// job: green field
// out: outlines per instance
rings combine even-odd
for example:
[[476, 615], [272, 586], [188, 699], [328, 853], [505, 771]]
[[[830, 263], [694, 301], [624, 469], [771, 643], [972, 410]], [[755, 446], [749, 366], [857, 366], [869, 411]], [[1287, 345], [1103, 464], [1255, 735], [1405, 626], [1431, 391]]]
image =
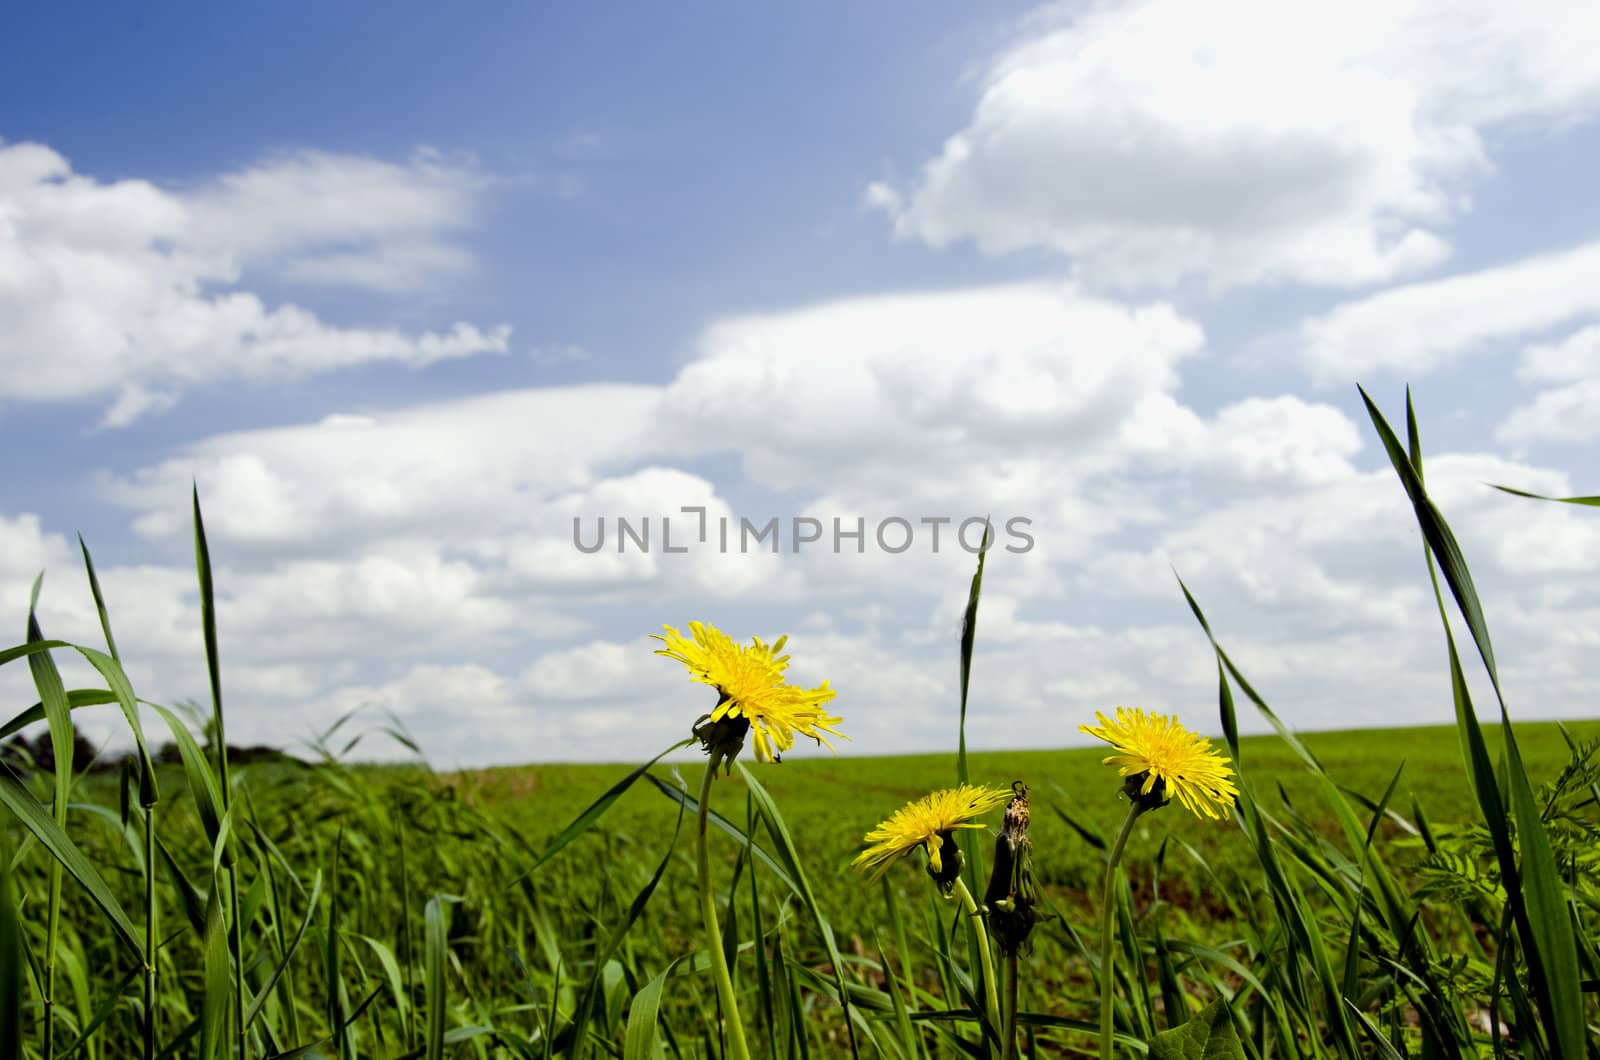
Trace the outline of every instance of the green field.
[[[547, 765], [452, 774], [342, 761], [343, 720], [318, 739], [312, 761], [227, 754], [209, 560], [196, 499], [197, 571], [214, 702], [189, 720], [138, 698], [127, 681], [103, 605], [104, 649], [46, 640], [30, 613], [28, 641], [0, 651], [0, 665], [28, 666], [40, 699], [0, 724], [0, 738], [30, 728], [31, 751], [0, 767], [0, 1058], [517, 1057], [717, 1058], [1082, 1056], [1264, 1060], [1277, 1057], [1570, 1058], [1598, 1054], [1600, 1013], [1600, 722], [1516, 723], [1468, 696], [1468, 665], [1498, 681], [1487, 625], [1463, 557], [1422, 485], [1419, 466], [1374, 413], [1437, 567], [1439, 615], [1460, 621], [1447, 637], [1454, 727], [1235, 738], [1239, 720], [1275, 719], [1192, 599], [1196, 620], [1216, 637], [1217, 699], [1181, 722], [1226, 734], [1206, 748], [1122, 739], [1138, 777], [1182, 786], [1229, 758], [1238, 790], [1211, 789], [1220, 821], [1129, 800], [1100, 748], [856, 759], [803, 749], [765, 766], [747, 751], [714, 782], [694, 756], [652, 767]], [[968, 830], [940, 817], [876, 886], [850, 867], [866, 832], [909, 801], [963, 778], [1003, 789], [1021, 780], [1030, 794]], [[762, 645], [729, 645], [718, 690], [772, 721], [809, 695], [774, 678]], [[139, 750], [109, 774], [74, 765], [77, 711], [121, 712]], [[956, 659], [968, 675], [982, 638], [980, 562]], [[72, 653], [92, 663], [105, 686], [67, 690], [53, 659]], [[930, 849], [952, 870], [936, 881], [921, 870]]]
[[[847, 870], [865, 832], [907, 800], [957, 782], [955, 754], [841, 758], [808, 748], [776, 765], [759, 767], [756, 773], [794, 827], [795, 841], [832, 907], [864, 903], [859, 877]], [[1035, 867], [1042, 881], [1069, 894], [1098, 886], [1104, 856], [1065, 820], [1113, 836], [1125, 810], [1115, 773], [1103, 766], [1099, 747], [1052, 751], [972, 752], [969, 757], [972, 780], [1003, 786], [1020, 779], [1031, 789]], [[1438, 825], [1469, 822], [1477, 813], [1454, 726], [1308, 733], [1300, 737], [1338, 784], [1375, 801], [1400, 771], [1394, 807], [1407, 815], [1413, 795]], [[539, 847], [637, 763], [629, 765], [543, 765], [474, 771], [447, 777], [473, 804], [486, 808]], [[1129, 863], [1148, 864], [1168, 835], [1189, 844], [1214, 866], [1247, 865], [1254, 861], [1233, 826], [1169, 811], [1144, 817], [1127, 850]], [[1319, 826], [1335, 826], [1320, 796], [1320, 782], [1276, 735], [1241, 739], [1241, 762], [1272, 794], [1264, 801], [1278, 806], [1277, 784], [1291, 804]], [[620, 799], [599, 828], [620, 840], [671, 832], [676, 805], [656, 791], [636, 789]], [[1522, 753], [1535, 784], [1552, 779], [1571, 757], [1567, 743], [1556, 723], [1524, 723], [1517, 728]], [[1563, 723], [1577, 742], [1600, 739], [1600, 719]], [[736, 773], [716, 795], [719, 807], [743, 803], [744, 790]], [[894, 878], [909, 892], [923, 882], [919, 871], [904, 865]], [[1193, 879], [1185, 858], [1171, 857], [1167, 866], [1177, 882]], [[691, 792], [702, 766], [684, 761], [678, 766]], [[1391, 823], [1384, 834], [1403, 840], [1405, 831]], [[581, 859], [590, 853], [581, 845], [565, 856]], [[670, 767], [658, 766], [654, 772], [670, 781]], [[1493, 748], [1499, 741], [1492, 729], [1486, 735]]]

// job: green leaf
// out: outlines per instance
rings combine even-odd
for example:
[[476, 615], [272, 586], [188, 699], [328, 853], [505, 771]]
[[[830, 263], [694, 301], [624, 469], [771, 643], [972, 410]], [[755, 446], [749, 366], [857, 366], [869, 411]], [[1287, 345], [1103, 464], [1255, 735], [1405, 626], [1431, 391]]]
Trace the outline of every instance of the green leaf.
[[313, 879], [305, 916], [283, 953], [279, 962], [248, 1007], [245, 1016], [245, 1024], [248, 1028], [254, 1021], [300, 945], [316, 911], [321, 888], [322, 874], [320, 868]]
[[624, 1060], [653, 1060], [657, 1055], [659, 1046], [657, 1021], [662, 992], [667, 978], [684, 958], [680, 958], [670, 964], [635, 994], [628, 1010], [624, 1048]]
[[590, 984], [573, 1018], [571, 1033], [575, 1049], [580, 1049], [602, 987], [604, 967], [621, 946], [628, 933], [640, 918], [669, 866], [680, 832], [684, 814], [681, 807], [672, 836], [653, 875], [633, 899], [622, 922], [615, 928], [605, 943], [597, 948], [593, 957], [594, 970]]
[[695, 742], [692, 737], [673, 745], [660, 753], [648, 762], [634, 769], [599, 797], [553, 839], [531, 867], [514, 877], [506, 886], [506, 890], [516, 885], [541, 867], [555, 855], [586, 832], [611, 806], [624, 793], [660, 759]]
[[24, 996], [22, 928], [13, 899], [8, 852], [0, 851], [0, 1057], [22, 1057], [23, 1000]]
[[1490, 483], [1492, 488], [1517, 496], [1554, 502], [1596, 507], [1600, 507], [1600, 496], [1551, 497], [1514, 488]]
[[115, 933], [143, 960], [144, 947], [131, 922], [101, 875], [34, 797], [9, 776], [0, 775], [0, 804], [4, 804], [55, 858], [65, 871], [84, 887], [92, 901], [106, 914]]
[[[100, 689], [74, 689], [67, 691], [68, 705], [73, 710], [88, 706], [107, 704], [117, 702], [117, 696], [108, 690]], [[45, 719], [44, 706], [42, 702], [36, 702], [30, 707], [14, 716], [0, 727], [0, 740], [4, 740], [27, 726]], [[56, 642], [44, 642], [58, 646], [71, 646]]]
[[221, 885], [214, 875], [206, 908], [203, 949], [204, 993], [202, 999], [200, 1056], [207, 1060], [221, 1055], [232, 988], [230, 957], [220, 898]]
[[122, 669], [120, 656], [112, 633], [108, 611], [93, 561], [86, 543], [80, 533], [79, 541], [89, 583], [110, 656], [82, 647], [78, 649], [106, 678], [110, 689], [114, 692], [134, 735], [141, 768], [140, 779], [141, 803], [146, 809], [160, 801], [153, 765], [148, 752], [132, 688]]
[[1160, 1033], [1149, 1042], [1149, 1054], [1152, 1060], [1245, 1060], [1245, 1054], [1236, 1033], [1226, 1001], [1218, 999], [1183, 1025]]
[[443, 903], [458, 901], [454, 896], [436, 895], [427, 902], [425, 909], [425, 923], [424, 982], [427, 1009], [425, 1051], [426, 1060], [442, 1060], [444, 1054], [447, 995], [446, 965], [448, 945], [447, 936], [448, 932]]
[[[179, 751], [185, 773], [208, 840], [214, 847], [221, 830], [224, 800], [216, 779], [202, 750], [184, 723], [170, 711], [156, 704], [148, 704], [164, 719]], [[232, 842], [223, 846], [224, 865], [233, 864]]]
[[822, 911], [800, 862], [792, 837], [772, 797], [741, 762], [736, 766], [748, 786], [752, 798], [777, 848], [777, 854], [792, 879], [798, 884], [800, 896], [821, 935], [833, 972], [850, 1037], [852, 1056], [857, 1049], [849, 1002], [849, 995], [842, 956], [838, 948], [830, 922]]
[[[1483, 613], [1465, 558], [1442, 514], [1427, 495], [1418, 458], [1405, 452], [1371, 397], [1361, 390], [1369, 415], [1409, 498], [1429, 549], [1429, 567], [1450, 652], [1453, 685], [1462, 737], [1469, 742], [1469, 765], [1494, 843], [1509, 904], [1528, 957], [1531, 983], [1547, 1032], [1561, 1055], [1581, 1056], [1584, 1048], [1585, 1018], [1576, 943], [1548, 833], [1522, 762]], [[1519, 869], [1508, 834], [1496, 785], [1489, 776], [1476, 718], [1470, 703], [1433, 566], [1436, 558], [1483, 663], [1500, 709], [1510, 801], [1523, 861]], [[1408, 393], [1408, 422], [1415, 422]], [[1420, 450], [1411, 428], [1413, 455]]]

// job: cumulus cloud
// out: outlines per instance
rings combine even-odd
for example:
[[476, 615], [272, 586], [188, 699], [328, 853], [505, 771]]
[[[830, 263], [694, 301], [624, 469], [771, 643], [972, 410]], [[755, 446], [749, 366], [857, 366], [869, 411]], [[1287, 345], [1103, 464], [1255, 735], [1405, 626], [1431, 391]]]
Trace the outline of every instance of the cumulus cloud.
[[424, 154], [407, 166], [327, 153], [289, 156], [188, 191], [170, 191], [141, 180], [106, 182], [75, 172], [64, 157], [40, 143], [0, 144], [0, 370], [7, 378], [6, 398], [25, 402], [111, 398], [102, 425], [118, 428], [171, 405], [188, 386], [220, 380], [294, 378], [375, 361], [417, 367], [438, 361], [506, 350], [509, 329], [458, 322], [444, 330], [415, 333], [389, 328], [336, 327], [296, 304], [271, 305], [241, 283], [257, 270], [314, 282], [360, 283], [386, 289], [406, 288], [468, 264], [467, 253], [443, 238], [469, 221], [477, 178]]
[[1532, 399], [1513, 409], [1495, 431], [1497, 439], [1518, 445], [1542, 441], [1580, 443], [1600, 438], [1600, 324], [1579, 329], [1558, 342], [1533, 344], [1523, 349], [1517, 375], [1523, 383], [1542, 386]]
[[[1223, 638], [1292, 724], [1313, 726], [1449, 719], [1418, 541], [1402, 490], [1343, 410], [1291, 394], [1257, 394], [1204, 410], [1185, 398], [1184, 375], [1207, 356], [1201, 328], [1167, 304], [1122, 305], [1062, 283], [862, 297], [713, 322], [678, 376], [663, 386], [593, 385], [516, 390], [202, 439], [143, 469], [99, 480], [164, 566], [105, 566], [101, 573], [140, 688], [161, 699], [203, 694], [188, 535], [188, 484], [199, 480], [218, 572], [219, 612], [238, 740], [294, 739], [359, 706], [371, 725], [393, 710], [443, 765], [543, 758], [639, 758], [679, 738], [708, 704], [644, 636], [662, 623], [708, 618], [740, 637], [794, 633], [794, 679], [835, 685], [856, 752], [945, 747], [955, 727], [955, 644], [974, 558], [945, 531], [943, 551], [887, 552], [870, 539], [882, 516], [1031, 515], [1035, 547], [989, 554], [972, 713], [974, 747], [1072, 743], [1076, 722], [1118, 702], [1181, 710], [1203, 728], [1214, 704], [1214, 663], [1171, 578], [1175, 567], [1198, 593]], [[1594, 573], [1600, 528], [1577, 513], [1528, 505], [1485, 489], [1485, 479], [1561, 493], [1571, 485], [1557, 471], [1496, 456], [1430, 451], [1429, 481], [1467, 548], [1509, 669], [1530, 712], [1560, 715], [1584, 645], [1550, 635], [1580, 604], [1557, 590]], [[705, 507], [713, 543], [718, 520], [803, 515], [867, 519], [866, 549], [664, 553], [659, 517], [674, 516], [673, 541], [698, 545], [687, 507]], [[14, 604], [37, 563], [75, 564], [66, 542], [28, 515], [0, 521]], [[653, 518], [652, 549], [580, 551], [571, 539], [573, 519]], [[97, 623], [85, 593], [53, 578], [47, 629], [92, 641]], [[1565, 379], [1567, 355], [1529, 352], [1529, 373]], [[404, 753], [369, 741], [360, 754]], [[740, 474], [709, 473], [739, 456]]]
[[1146, 396], [1176, 389], [1180, 362], [1201, 352], [1202, 330], [1166, 304], [1131, 307], [1085, 296], [1069, 284], [1020, 284], [993, 288], [873, 296], [816, 305], [788, 312], [723, 320], [706, 330], [694, 359], [665, 390], [662, 414], [673, 433], [701, 449], [737, 449], [750, 476], [772, 487], [857, 483], [868, 489], [912, 483], [936, 484], [944, 473], [966, 488], [960, 473], [975, 464], [1025, 457], [1035, 446], [1052, 445], [1068, 460], [1095, 450]]
[[1170, 284], [1194, 275], [1216, 287], [1284, 280], [1340, 286], [1386, 281], [1437, 265], [1450, 253], [1442, 230], [1467, 207], [1470, 183], [1489, 169], [1486, 135], [1510, 121], [1564, 123], [1589, 117], [1600, 102], [1600, 75], [1578, 42], [1600, 34], [1600, 14], [1555, 0], [1516, 7], [1493, 3], [1363, 2], [1322, 9], [1249, 0], [1199, 6], [1171, 0], [1134, 3], [1062, 6], [1028, 23], [1032, 35], [993, 61], [970, 124], [950, 137], [909, 186], [875, 183], [867, 198], [891, 216], [897, 234], [940, 246], [968, 239], [992, 255], [1040, 246], [1072, 257], [1079, 274], [1100, 284]]
[[[1322, 380], [1347, 379], [1379, 371], [1414, 378], [1434, 372], [1470, 357], [1492, 353], [1512, 342], [1536, 336], [1556, 327], [1600, 314], [1600, 243], [1588, 243], [1570, 249], [1539, 254], [1514, 262], [1435, 280], [1399, 286], [1343, 304], [1300, 324], [1301, 358], [1314, 377]], [[1526, 380], [1548, 378], [1547, 366], [1577, 351], [1540, 346], [1522, 376]]]

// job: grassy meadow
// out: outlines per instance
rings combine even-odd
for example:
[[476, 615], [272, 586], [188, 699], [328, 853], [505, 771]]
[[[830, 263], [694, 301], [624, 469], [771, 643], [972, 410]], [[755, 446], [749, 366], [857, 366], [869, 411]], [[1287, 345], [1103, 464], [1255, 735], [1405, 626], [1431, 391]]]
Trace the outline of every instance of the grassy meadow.
[[[39, 701], [0, 711], [0, 739], [27, 729], [34, 749], [0, 767], [0, 1058], [309, 1057], [927, 1058], [942, 1057], [1577, 1057], [1597, 1055], [1600, 979], [1600, 721], [1514, 724], [1498, 703], [1472, 703], [1465, 673], [1479, 666], [1499, 693], [1490, 627], [1445, 517], [1428, 499], [1415, 421], [1399, 439], [1374, 407], [1371, 415], [1429, 547], [1416, 569], [1437, 591], [1442, 694], [1455, 697], [1454, 727], [1293, 734], [1248, 683], [1251, 660], [1228, 655], [1226, 619], [1188, 600], [1217, 657], [1217, 696], [1180, 719], [1194, 729], [1220, 728], [1238, 791], [1211, 821], [1160, 797], [1182, 769], [1155, 755], [1144, 772], [1164, 785], [1129, 801], [1104, 749], [967, 753], [961, 732], [947, 754], [876, 758], [805, 751], [768, 766], [747, 749], [712, 782], [704, 759], [677, 753], [647, 764], [530, 766], [450, 774], [348, 761], [343, 720], [320, 736], [309, 759], [229, 756], [207, 541], [195, 497], [196, 558], [213, 700], [195, 714], [149, 704], [130, 686], [115, 644], [115, 600], [102, 600], [87, 547], [83, 554], [105, 635], [93, 646], [51, 641], [30, 615], [28, 640], [0, 652], [0, 665], [29, 667]], [[1021, 780], [1027, 796], [948, 835], [939, 879], [914, 841], [877, 884], [851, 866], [866, 832], [912, 799], [968, 781], [1004, 789]], [[74, 769], [74, 714], [120, 712], [138, 749], [110, 772]], [[950, 665], [960, 667], [963, 718], [969, 684], [982, 682], [982, 562]], [[66, 689], [55, 658], [85, 659], [104, 682]], [[1240, 716], [1266, 720], [1275, 735], [1238, 736]]]

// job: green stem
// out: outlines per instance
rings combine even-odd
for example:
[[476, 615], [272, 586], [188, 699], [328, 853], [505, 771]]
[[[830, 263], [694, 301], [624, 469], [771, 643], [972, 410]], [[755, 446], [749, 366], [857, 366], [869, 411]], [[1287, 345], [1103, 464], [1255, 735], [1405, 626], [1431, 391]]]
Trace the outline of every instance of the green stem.
[[987, 928], [982, 920], [977, 905], [962, 879], [958, 875], [953, 888], [953, 895], [961, 901], [968, 915], [977, 922], [975, 931], [981, 958], [981, 970], [987, 1018], [991, 1026], [998, 1031], [1001, 1025], [995, 972], [989, 944]]
[[1005, 956], [1006, 992], [1004, 1017], [1005, 1021], [1002, 1042], [1002, 1060], [1014, 1060], [1016, 1053], [1018, 998], [1019, 1000], [1019, 967], [1018, 956], [1014, 951]]
[[719, 756], [713, 754], [708, 760], [698, 799], [698, 820], [697, 845], [701, 907], [716, 989], [728, 1031], [729, 1056], [736, 1060], [749, 1060], [749, 1054], [730, 974], [724, 953], [712, 882], [708, 840], [709, 800], [712, 781], [715, 777]]
[[146, 916], [144, 986], [143, 1060], [154, 1060], [156, 1035], [156, 939], [157, 935], [154, 866], [156, 854], [154, 835], [154, 806], [148, 804], [144, 809], [144, 839]]
[[234, 959], [234, 1020], [238, 1033], [238, 1055], [241, 1060], [248, 1060], [249, 1054], [248, 1034], [245, 1019], [244, 983], [241, 910], [238, 881], [238, 862], [228, 868]]
[[1100, 1007], [1100, 1060], [1111, 1060], [1115, 1004], [1114, 993], [1114, 936], [1112, 928], [1116, 884], [1124, 847], [1136, 820], [1143, 811], [1139, 801], [1133, 801], [1111, 850], [1105, 876], [1101, 928]]

